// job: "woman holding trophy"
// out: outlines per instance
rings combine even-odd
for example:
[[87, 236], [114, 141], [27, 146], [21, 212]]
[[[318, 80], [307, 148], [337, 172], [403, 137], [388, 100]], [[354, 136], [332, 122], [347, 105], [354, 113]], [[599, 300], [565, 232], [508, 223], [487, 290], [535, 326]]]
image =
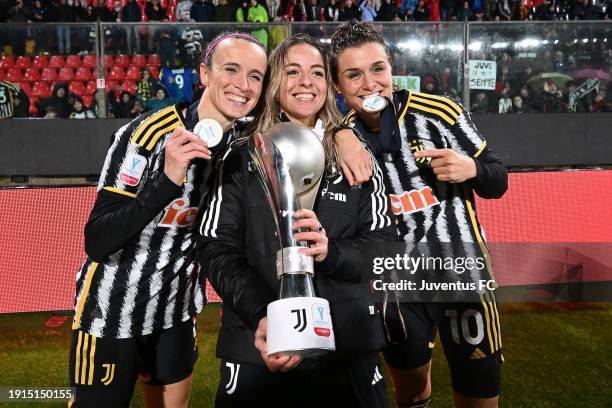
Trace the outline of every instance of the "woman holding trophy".
[[[340, 115], [336, 108], [327, 54], [319, 44], [301, 33], [287, 39], [274, 50], [269, 59], [268, 85], [262, 110], [253, 124], [253, 135], [232, 144], [220, 162], [212, 195], [204, 202], [197, 256], [211, 283], [224, 302], [222, 324], [217, 345], [217, 356], [222, 359], [221, 378], [216, 397], [216, 407], [265, 406], [317, 406], [386, 407], [387, 403], [385, 384], [381, 374], [377, 354], [386, 344], [380, 317], [362, 282], [362, 275], [371, 272], [373, 258], [384, 253], [386, 241], [397, 239], [380, 172], [374, 163], [374, 178], [354, 189], [340, 171], [332, 134], [340, 122]], [[332, 336], [332, 353], [295, 346], [272, 353], [269, 304], [283, 301], [294, 275], [286, 275], [278, 270], [305, 270], [309, 259], [311, 271], [301, 274], [307, 284], [296, 290], [306, 299], [319, 299], [323, 301], [311, 310], [291, 310], [298, 323], [288, 329], [316, 336]], [[313, 151], [318, 151], [321, 165], [319, 176], [307, 169], [299, 176], [299, 182], [312, 188], [313, 209], [303, 208], [300, 199], [284, 197], [288, 174], [294, 182], [295, 168], [312, 159], [308, 154]], [[320, 150], [311, 150], [298, 143], [313, 137]], [[285, 248], [285, 242], [306, 243], [304, 247]], [[298, 142], [289, 148], [282, 147], [290, 138]], [[326, 315], [331, 315], [330, 328], [324, 328]], [[299, 186], [288, 185], [287, 190], [299, 190]], [[316, 309], [322, 314], [317, 324]]]

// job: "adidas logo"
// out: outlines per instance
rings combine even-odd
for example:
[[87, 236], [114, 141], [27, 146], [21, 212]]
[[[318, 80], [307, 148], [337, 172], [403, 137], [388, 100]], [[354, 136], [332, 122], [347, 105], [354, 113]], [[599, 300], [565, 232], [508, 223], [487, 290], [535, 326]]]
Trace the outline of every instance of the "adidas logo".
[[373, 386], [377, 383], [383, 378], [379, 371], [378, 365], [377, 367], [376, 365], [374, 375], [371, 385]]
[[469, 358], [472, 360], [474, 360], [486, 358], [486, 355], [477, 347]]

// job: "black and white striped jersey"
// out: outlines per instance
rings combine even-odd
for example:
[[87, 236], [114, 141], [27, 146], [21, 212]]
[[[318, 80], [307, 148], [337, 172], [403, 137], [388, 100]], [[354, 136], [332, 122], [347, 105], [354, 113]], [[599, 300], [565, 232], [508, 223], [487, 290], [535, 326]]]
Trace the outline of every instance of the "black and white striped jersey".
[[[399, 91], [394, 93], [394, 101], [401, 138], [401, 149], [399, 153], [377, 155], [378, 162], [385, 175], [385, 184], [401, 238], [409, 244], [419, 244], [419, 251], [426, 247], [430, 256], [480, 256], [487, 253], [484, 230], [477, 220], [473, 190], [483, 197], [500, 197], [507, 189], [507, 172], [499, 160], [486, 146], [486, 142], [476, 129], [467, 111], [459, 104], [448, 98], [416, 92]], [[428, 161], [424, 158], [418, 159], [413, 156], [414, 152], [426, 149], [439, 149], [448, 148], [475, 159], [478, 174], [476, 178], [463, 183], [454, 184], [438, 181]], [[379, 131], [373, 131], [367, 128], [354, 110], [344, 118], [344, 123], [358, 130], [374, 152]]]
[[200, 311], [206, 302], [204, 282], [194, 258], [194, 236], [191, 230], [212, 166], [208, 161], [196, 160], [189, 168], [183, 185], [179, 187], [164, 175], [164, 150], [166, 139], [178, 125], [191, 130], [197, 121], [197, 101], [188, 110], [187, 118], [183, 117], [177, 105], [142, 115], [119, 129], [107, 154], [100, 178], [97, 198], [85, 230], [85, 245], [88, 258], [77, 275], [74, 327], [97, 337], [127, 338], [147, 334], [171, 327], [190, 318]]
[[16, 98], [19, 93], [19, 89], [15, 85], [10, 82], [0, 81], [0, 119], [7, 119], [13, 117], [15, 113], [14, 99]]

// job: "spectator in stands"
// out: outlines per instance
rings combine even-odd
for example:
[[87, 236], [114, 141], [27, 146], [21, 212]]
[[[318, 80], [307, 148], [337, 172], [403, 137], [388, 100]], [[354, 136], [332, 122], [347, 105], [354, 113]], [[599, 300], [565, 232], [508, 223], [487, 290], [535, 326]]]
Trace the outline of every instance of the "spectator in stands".
[[429, 94], [433, 94], [437, 95], [439, 93], [437, 89], [435, 78], [431, 75], [426, 75], [421, 83], [421, 92]]
[[478, 92], [472, 100], [471, 109], [470, 109], [472, 113], [489, 113], [489, 99], [487, 93], [483, 92]]
[[134, 105], [132, 110], [131, 111], [132, 117], [136, 117], [145, 112], [147, 110], [146, 109], [141, 101], [136, 99], [135, 101], [134, 99]]
[[510, 83], [506, 81], [503, 85], [502, 89], [498, 93], [498, 108], [497, 113], [511, 113], [512, 111], [513, 103], [510, 97], [510, 93], [511, 89]]
[[549, 81], [544, 82], [543, 89], [538, 96], [538, 111], [546, 113], [559, 113], [563, 112], [563, 97], [562, 93], [554, 82], [549, 80]]
[[377, 13], [376, 21], [392, 21], [398, 14], [398, 9], [395, 1], [389, 0], [383, 0]]
[[[149, 22], [167, 22], [168, 18], [166, 14], [166, 10], [161, 4], [161, 0], [148, 0], [145, 5], [145, 14]], [[157, 30], [154, 25], [148, 25], [148, 35], [147, 44], [149, 52], [155, 52], [154, 48], [155, 36]]]
[[519, 91], [519, 95], [520, 95], [526, 108], [528, 108], [532, 111], [537, 111], [535, 104], [534, 98], [532, 96], [530, 87], [526, 84], [523, 84], [520, 89]]
[[155, 92], [155, 97], [148, 100], [144, 105], [147, 110], [157, 110], [180, 102], [183, 98], [183, 94], [180, 88], [173, 82], [171, 82], [172, 90], [173, 94], [176, 95], [174, 98], [169, 96], [169, 95], [165, 88], [161, 87], [157, 88]]
[[428, 21], [432, 21], [435, 22], [440, 21], [440, 5], [439, 0], [426, 0], [426, 6], [429, 11], [429, 14]]
[[526, 105], [525, 104], [521, 96], [522, 95], [515, 95], [512, 99], [512, 108], [511, 112], [514, 113], [518, 114], [527, 113], [531, 113], [532, 111], [530, 107]]
[[361, 9], [355, 4], [353, 0], [345, 0], [340, 7], [339, 14], [339, 21], [361, 20]]
[[594, 20], [598, 19], [597, 17], [597, 13], [592, 4], [589, 0], [577, 0], [571, 10], [569, 18], [571, 20]]
[[66, 84], [62, 83], [56, 83], [53, 88], [52, 94], [50, 97], [42, 99], [39, 103], [38, 110], [41, 116], [47, 113], [47, 107], [52, 106], [55, 110], [59, 118], [67, 118], [72, 110], [71, 104], [69, 100], [68, 88]]
[[[22, 27], [11, 27], [10, 32], [10, 36], [13, 55], [25, 55], [26, 36], [27, 37], [26, 29]], [[25, 23], [29, 21], [31, 13], [28, 8], [25, 7], [23, 0], [16, 0], [14, 6], [9, 9], [8, 14], [8, 21], [15, 23]]]
[[566, 82], [566, 91], [564, 94], [564, 111], [580, 113], [589, 112], [593, 109], [592, 108], [590, 102], [591, 98], [590, 97], [592, 93], [586, 95], [579, 99], [575, 100], [574, 107], [570, 106], [570, 97], [574, 91], [575, 92], [577, 88], [577, 84], [575, 80], [571, 80]]
[[373, 22], [375, 19], [377, 15], [376, 10], [375, 10], [371, 0], [363, 0], [360, 5], [361, 13], [361, 21], [368, 22]]
[[191, 15], [191, 9], [194, 3], [190, 0], [181, 0], [176, 7], [176, 22], [193, 22]]
[[111, 105], [111, 110], [115, 118], [127, 118], [136, 117], [133, 115], [134, 103], [135, 101], [131, 93], [127, 91], [122, 91], [119, 96], [118, 101], [114, 90], [110, 90], [108, 98]]
[[[81, 51], [89, 49], [89, 27], [78, 27], [74, 30], [76, 31], [77, 45], [74, 51]], [[83, 23], [88, 21], [87, 15], [87, 11], [85, 7], [81, 2], [81, 0], [73, 0], [72, 11], [73, 9], [73, 18], [74, 22], [79, 23]]]
[[449, 21], [451, 16], [454, 12], [457, 7], [457, 0], [441, 0], [440, 5], [440, 10], [441, 20], [444, 21]]
[[606, 88], [604, 85], [600, 85], [597, 90], [595, 97], [592, 104], [591, 111], [594, 112], [612, 112], [612, 101], [608, 98], [606, 98]]
[[231, 4], [229, 0], [219, 0], [218, 4], [214, 7], [213, 12], [213, 21], [218, 22], [228, 22], [235, 21], [235, 7]]
[[247, 21], [248, 15], [249, 4], [248, 0], [241, 0], [240, 3], [236, 9], [235, 16], [235, 21], [238, 22], [243, 22]]
[[148, 69], [142, 69], [141, 74], [141, 78], [137, 85], [137, 99], [145, 103], [153, 96], [153, 90], [161, 86], [160, 82], [154, 79]]
[[425, 1], [423, 0], [419, 0], [419, 2], [417, 6], [412, 15], [412, 19], [415, 21], [428, 21], [429, 19], [429, 11], [425, 5]]
[[45, 115], [41, 116], [45, 119], [55, 119], [59, 117], [58, 114], [57, 109], [53, 106], [47, 106], [44, 111], [43, 114]]
[[259, 0], [250, 0], [250, 5], [248, 8], [247, 20], [250, 22], [259, 23], [264, 23], [268, 22], [269, 18], [268, 13], [264, 6], [257, 1]]
[[469, 1], [465, 0], [464, 0], [461, 8], [457, 13], [457, 20], [462, 22], [466, 22], [472, 20], [473, 16], [473, 14]]
[[69, 116], [70, 119], [93, 119], [97, 116], [89, 109], [84, 106], [83, 101], [79, 96], [73, 96], [72, 110]]
[[334, 22], [339, 20], [339, 7], [336, 0], [326, 0], [323, 5], [323, 13], [325, 20], [325, 21]]
[[112, 11], [107, 8], [105, 4], [104, 0], [98, 0], [96, 6], [96, 15], [98, 19], [99, 17], [100, 22], [115, 22], [118, 16], [114, 16]]
[[[138, 23], [142, 21], [142, 11], [136, 0], [128, 0], [127, 2], [121, 11], [121, 21], [123, 22]], [[129, 26], [125, 27], [126, 32], [127, 50], [128, 53], [140, 53], [141, 51], [140, 35], [139, 31], [140, 27], [137, 25]]]
[[171, 27], [162, 26], [156, 33], [156, 39], [157, 47], [160, 57], [161, 68], [175, 68], [176, 52], [177, 32]]
[[0, 81], [0, 119], [8, 119], [13, 118], [28, 117], [30, 104], [28, 96], [19, 86], [8, 81]]
[[[35, 54], [39, 54], [47, 49], [47, 38], [48, 36], [45, 27], [39, 26], [34, 27], [35, 46]], [[47, 19], [47, 9], [43, 4], [41, 0], [35, 0], [33, 5], [31, 17], [31, 21], [35, 23], [44, 23]]]
[[317, 4], [317, 0], [305, 0], [307, 1], [307, 5], [305, 5], [305, 9], [306, 21], [321, 21], [321, 10], [319, 6]]
[[[74, 12], [72, 7], [67, 4], [67, 0], [54, 0], [50, 8], [50, 21], [60, 23], [70, 23], [74, 21]], [[57, 39], [57, 51], [61, 54], [71, 54], [71, 29], [69, 25], [59, 25], [56, 27]]]
[[210, 0], [195, 0], [191, 9], [190, 15], [192, 19], [196, 22], [212, 22], [214, 15], [214, 6]]

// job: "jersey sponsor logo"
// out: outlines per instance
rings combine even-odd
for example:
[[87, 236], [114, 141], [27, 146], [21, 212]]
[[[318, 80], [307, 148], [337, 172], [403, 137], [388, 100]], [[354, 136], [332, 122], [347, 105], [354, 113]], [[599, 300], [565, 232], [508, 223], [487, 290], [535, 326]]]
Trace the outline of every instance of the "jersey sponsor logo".
[[170, 203], [165, 209], [161, 220], [158, 224], [158, 226], [165, 227], [173, 227], [173, 226], [181, 228], [191, 226], [195, 221], [197, 213], [197, 207], [187, 207], [185, 199], [179, 198]]
[[430, 187], [426, 187], [420, 190], [413, 190], [405, 192], [400, 195], [390, 194], [391, 207], [392, 211], [395, 215], [414, 213], [439, 204], [438, 200]]
[[325, 190], [321, 191], [321, 196], [329, 200], [337, 201], [341, 202], [345, 202], [347, 201], [346, 194], [342, 193], [335, 193]]
[[314, 304], [312, 307], [312, 312], [314, 331], [316, 335], [323, 337], [329, 337], [331, 334], [331, 320], [329, 314], [325, 305], [321, 304]]
[[140, 155], [132, 153], [128, 155], [123, 164], [120, 171], [119, 178], [124, 184], [131, 186], [135, 186], [139, 183], [146, 166], [147, 162], [146, 158]]

